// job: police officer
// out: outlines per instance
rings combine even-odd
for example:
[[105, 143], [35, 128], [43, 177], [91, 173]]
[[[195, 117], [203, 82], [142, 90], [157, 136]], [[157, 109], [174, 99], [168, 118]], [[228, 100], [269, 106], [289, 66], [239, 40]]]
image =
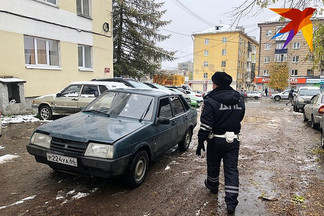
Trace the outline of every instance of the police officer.
[[227, 205], [227, 211], [229, 214], [233, 214], [238, 203], [237, 199], [239, 191], [239, 175], [237, 166], [238, 162], [239, 151], [241, 122], [245, 113], [245, 107], [244, 100], [239, 93], [230, 87], [232, 80], [231, 76], [224, 72], [215, 72], [212, 77], [213, 85], [213, 90], [204, 98], [204, 107], [201, 116], [201, 125], [198, 134], [198, 144], [196, 153], [199, 157], [201, 154], [201, 150], [205, 151], [204, 143], [207, 139], [207, 178], [204, 182], [205, 186], [214, 194], [218, 193], [220, 167], [221, 159], [223, 159], [225, 179], [225, 201]]

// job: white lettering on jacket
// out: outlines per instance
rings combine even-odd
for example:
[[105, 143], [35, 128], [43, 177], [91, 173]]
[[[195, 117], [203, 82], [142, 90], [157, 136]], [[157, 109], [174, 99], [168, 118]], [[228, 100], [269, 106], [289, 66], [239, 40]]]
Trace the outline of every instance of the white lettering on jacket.
[[232, 105], [227, 105], [229, 106], [222, 104], [220, 104], [220, 106], [219, 110], [242, 110], [242, 107], [238, 107], [240, 106], [238, 104]]

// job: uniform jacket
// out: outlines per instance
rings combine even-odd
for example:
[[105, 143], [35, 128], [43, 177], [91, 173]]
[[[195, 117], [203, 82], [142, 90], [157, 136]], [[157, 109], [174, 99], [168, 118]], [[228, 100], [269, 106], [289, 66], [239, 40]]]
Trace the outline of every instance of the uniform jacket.
[[245, 106], [243, 97], [236, 91], [232, 88], [228, 86], [224, 87], [220, 87], [213, 90], [205, 97], [204, 102], [204, 107], [201, 116], [201, 126], [198, 135], [199, 140], [207, 140], [208, 136], [211, 131], [215, 134], [221, 135], [228, 131], [233, 132], [237, 135], [240, 131], [241, 127], [240, 123], [244, 117], [245, 111]]

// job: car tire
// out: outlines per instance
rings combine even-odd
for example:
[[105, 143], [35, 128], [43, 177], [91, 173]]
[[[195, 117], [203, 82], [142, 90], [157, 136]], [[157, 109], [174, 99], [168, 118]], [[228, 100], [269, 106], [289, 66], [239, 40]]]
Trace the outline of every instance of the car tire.
[[303, 114], [303, 120], [304, 122], [308, 122], [308, 120], [305, 114], [305, 111]]
[[147, 151], [143, 150], [140, 150], [135, 154], [130, 163], [127, 175], [128, 175], [127, 178], [129, 185], [131, 188], [135, 188], [139, 186], [144, 182], [147, 172], [149, 164], [149, 159]]
[[53, 116], [52, 113], [52, 109], [47, 105], [41, 105], [39, 109], [39, 116], [41, 120], [51, 120]]
[[181, 152], [186, 151], [189, 147], [191, 141], [192, 135], [192, 130], [190, 129], [188, 129], [185, 134], [182, 140], [181, 141], [178, 145], [178, 147]]
[[297, 110], [296, 106], [293, 106], [293, 111], [297, 112]]
[[317, 129], [318, 128], [318, 124], [315, 123], [314, 118], [312, 115], [311, 120], [311, 126], [313, 129]]
[[260, 99], [256, 96], [254, 97], [256, 101], [257, 100]]
[[280, 99], [280, 96], [275, 96], [274, 99], [276, 101], [280, 101], [281, 97]]
[[324, 133], [322, 129], [321, 132], [321, 147], [324, 148]]

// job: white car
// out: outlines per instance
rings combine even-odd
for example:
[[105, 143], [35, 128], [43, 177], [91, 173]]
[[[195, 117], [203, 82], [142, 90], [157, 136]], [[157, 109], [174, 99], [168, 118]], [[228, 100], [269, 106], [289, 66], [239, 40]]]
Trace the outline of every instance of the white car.
[[105, 91], [110, 89], [123, 88], [129, 88], [124, 83], [116, 82], [92, 81], [82, 81], [78, 82], [74, 82], [59, 92], [55, 94], [47, 95], [39, 97], [33, 100], [32, 106], [34, 113], [38, 113], [40, 119], [45, 120], [49, 120], [53, 118], [53, 115], [67, 115], [75, 113], [79, 111], [86, 106]]
[[[283, 99], [284, 100], [288, 100], [289, 98], [289, 92], [292, 90], [288, 89], [286, 90], [285, 90], [282, 92], [274, 94], [271, 95], [271, 99], [274, 99], [275, 101], [279, 101]], [[296, 92], [293, 92], [294, 97], [296, 94]]]
[[251, 98], [258, 99], [262, 97], [262, 93], [257, 91], [248, 91], [247, 94], [247, 98]]
[[311, 121], [312, 128], [316, 129], [319, 125], [324, 111], [324, 93], [320, 93], [322, 94], [314, 95], [308, 104], [308, 101], [307, 103], [304, 107], [304, 113], [303, 111], [304, 120], [305, 122], [310, 121]]

